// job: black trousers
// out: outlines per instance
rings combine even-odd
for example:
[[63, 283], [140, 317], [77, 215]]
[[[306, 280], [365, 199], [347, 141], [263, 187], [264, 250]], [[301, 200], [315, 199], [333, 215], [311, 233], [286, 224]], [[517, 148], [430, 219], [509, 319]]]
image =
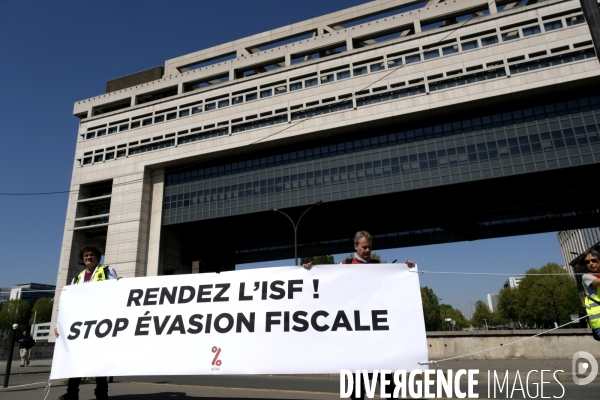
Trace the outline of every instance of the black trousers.
[[[393, 380], [393, 373], [389, 373], [384, 375], [386, 380], [390, 382], [386, 387], [386, 393], [392, 395], [396, 388], [396, 386]], [[355, 391], [355, 389], [353, 390], [350, 398], [353, 400], [365, 400], [365, 392], [364, 379], [361, 374], [361, 395], [357, 397]], [[373, 374], [368, 374], [369, 381], [372, 381], [373, 377]], [[380, 393], [378, 390], [376, 393]], [[356, 386], [356, 381], [355, 384]]]
[[[94, 392], [96, 398], [108, 398], [108, 388], [107, 377], [95, 377], [96, 384], [96, 388]], [[67, 390], [67, 394], [71, 396], [78, 396], [79, 388], [82, 378], [70, 378], [68, 381]]]

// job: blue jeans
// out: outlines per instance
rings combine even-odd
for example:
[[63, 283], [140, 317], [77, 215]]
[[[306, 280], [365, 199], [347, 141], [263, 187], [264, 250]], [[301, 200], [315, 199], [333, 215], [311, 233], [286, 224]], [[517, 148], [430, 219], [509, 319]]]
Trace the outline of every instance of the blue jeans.
[[600, 328], [597, 328], [592, 330], [595, 332], [599, 337], [600, 335]]

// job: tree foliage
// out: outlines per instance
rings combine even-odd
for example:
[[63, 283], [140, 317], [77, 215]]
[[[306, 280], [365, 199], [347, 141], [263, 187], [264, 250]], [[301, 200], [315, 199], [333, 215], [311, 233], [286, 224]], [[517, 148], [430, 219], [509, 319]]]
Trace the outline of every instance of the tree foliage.
[[[33, 323], [34, 315], [36, 319], [35, 324], [41, 323], [50, 322], [51, 320], [53, 304], [53, 300], [49, 298], [41, 298], [36, 301], [31, 311], [31, 316], [29, 320], [30, 327]], [[37, 310], [37, 315], [35, 314]]]
[[423, 312], [425, 323], [426, 330], [429, 331], [438, 330], [440, 326], [440, 313], [439, 300], [433, 291], [433, 290], [427, 287], [420, 287], [422, 300]]
[[475, 310], [471, 319], [471, 322], [474, 326], [483, 327], [491, 325], [492, 319], [492, 313], [484, 302], [479, 299], [475, 304]]
[[320, 256], [302, 257], [301, 260], [301, 264], [306, 264], [310, 262], [311, 262], [315, 265], [335, 264], [334, 257], [331, 255], [322, 255]]
[[463, 313], [459, 310], [455, 309], [451, 306], [446, 304], [442, 304], [439, 306], [440, 312], [440, 318], [444, 326], [445, 330], [452, 329], [452, 323], [448, 324], [445, 320], [449, 318], [455, 321], [455, 325], [454, 329], [461, 330], [469, 326], [469, 321], [464, 317]]
[[[526, 276], [522, 279], [516, 292], [516, 312], [520, 321], [540, 327], [548, 327], [553, 326], [556, 319], [554, 303], [558, 314], [559, 325], [570, 321], [569, 315], [581, 312], [582, 308], [575, 282], [562, 267], [554, 263], [549, 263], [538, 269], [528, 269]], [[555, 274], [550, 276], [542, 274]]]
[[5, 303], [0, 311], [0, 330], [10, 330], [15, 323], [19, 325], [18, 330], [22, 331], [27, 329], [29, 326], [28, 322], [31, 314], [31, 306], [26, 301], [19, 299], [12, 299], [14, 300], [9, 300]]

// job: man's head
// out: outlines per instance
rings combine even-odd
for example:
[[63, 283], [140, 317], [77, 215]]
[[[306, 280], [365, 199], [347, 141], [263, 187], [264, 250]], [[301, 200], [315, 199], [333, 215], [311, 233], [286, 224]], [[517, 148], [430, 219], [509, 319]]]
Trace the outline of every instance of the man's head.
[[363, 259], [369, 259], [372, 249], [372, 240], [373, 238], [371, 234], [365, 231], [360, 231], [355, 234], [354, 239], [354, 246], [357, 256]]
[[27, 331], [23, 331], [23, 336], [25, 336], [29, 333]]
[[585, 253], [584, 263], [585, 263], [587, 268], [589, 272], [595, 273], [600, 272], [600, 252], [599, 252], [595, 250], [591, 250]]
[[95, 246], [92, 245], [88, 245], [80, 250], [79, 255], [80, 260], [86, 267], [86, 269], [91, 269], [95, 268], [98, 264], [100, 260], [102, 254], [100, 250]]

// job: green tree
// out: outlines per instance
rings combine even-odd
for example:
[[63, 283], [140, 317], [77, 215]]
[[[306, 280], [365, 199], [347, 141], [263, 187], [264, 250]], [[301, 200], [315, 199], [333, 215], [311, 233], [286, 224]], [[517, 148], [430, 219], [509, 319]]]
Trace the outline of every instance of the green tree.
[[575, 282], [562, 267], [555, 263], [548, 263], [538, 270], [534, 268], [527, 271], [526, 275], [521, 281], [517, 290], [517, 302], [519, 319], [523, 322], [540, 327], [552, 327], [556, 318], [554, 305], [555, 303], [560, 324], [567, 322], [570, 314], [581, 312], [582, 308]]
[[469, 322], [464, 316], [460, 310], [455, 309], [451, 306], [446, 304], [442, 304], [439, 306], [440, 312], [440, 318], [442, 322], [445, 330], [452, 329], [452, 324], [445, 321], [449, 318], [455, 321], [455, 329], [460, 330], [469, 326]]
[[31, 316], [29, 320], [30, 327], [33, 323], [34, 315], [36, 319], [36, 324], [41, 323], [50, 322], [51, 320], [53, 304], [53, 299], [47, 298], [41, 298], [36, 301], [31, 311]]
[[515, 322], [519, 321], [518, 307], [517, 296], [517, 289], [513, 289], [509, 287], [504, 287], [506, 288], [501, 289], [498, 295], [498, 311], [499, 315], [504, 321], [511, 322]]
[[425, 325], [427, 331], [439, 330], [440, 326], [440, 313], [439, 300], [433, 291], [433, 290], [427, 287], [420, 287], [421, 292], [422, 302]]
[[14, 299], [8, 301], [4, 304], [0, 313], [0, 330], [10, 330], [15, 323], [19, 325], [18, 329], [22, 331], [28, 329], [29, 325], [28, 323], [31, 313], [31, 306], [26, 301], [18, 299]]
[[475, 304], [475, 310], [471, 320], [472, 325], [480, 327], [484, 327], [491, 324], [492, 320], [492, 313], [484, 302], [479, 299]]
[[314, 265], [318, 265], [335, 264], [334, 257], [331, 255], [323, 255], [319, 256], [303, 257], [301, 259], [301, 264], [306, 264], [312, 261]]

